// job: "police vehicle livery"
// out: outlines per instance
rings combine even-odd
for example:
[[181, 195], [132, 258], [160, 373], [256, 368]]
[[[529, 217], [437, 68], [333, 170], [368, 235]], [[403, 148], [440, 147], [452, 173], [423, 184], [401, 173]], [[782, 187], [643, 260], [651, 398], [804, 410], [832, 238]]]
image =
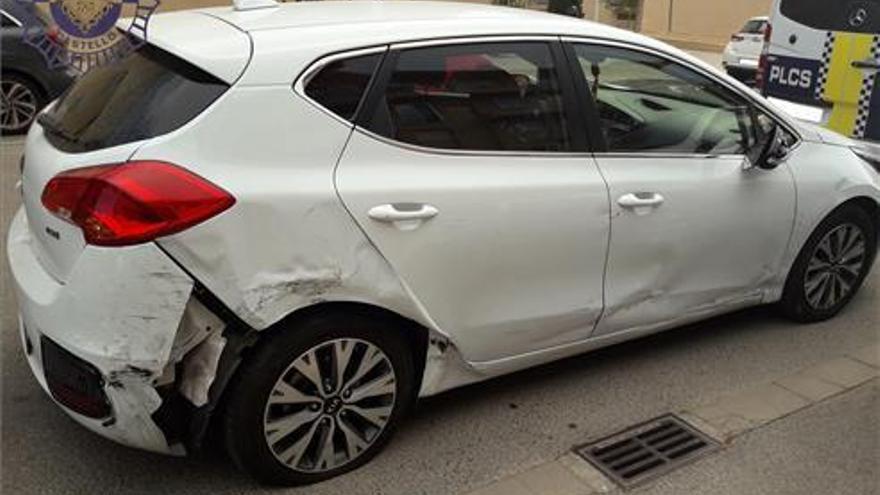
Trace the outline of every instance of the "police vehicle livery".
[[880, 67], [880, 0], [847, 0], [833, 5], [826, 0], [775, 0], [761, 64], [761, 82], [765, 96], [773, 97], [821, 108], [822, 123], [837, 132], [860, 139], [880, 140], [880, 84], [876, 84]]

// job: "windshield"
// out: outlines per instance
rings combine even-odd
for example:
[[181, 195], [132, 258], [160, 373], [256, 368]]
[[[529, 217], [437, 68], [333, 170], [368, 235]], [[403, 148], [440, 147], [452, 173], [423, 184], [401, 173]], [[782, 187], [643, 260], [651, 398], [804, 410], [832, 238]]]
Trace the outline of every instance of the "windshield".
[[763, 34], [767, 21], [759, 19], [755, 19], [747, 22], [743, 28], [742, 27], [741, 33], [748, 34]]

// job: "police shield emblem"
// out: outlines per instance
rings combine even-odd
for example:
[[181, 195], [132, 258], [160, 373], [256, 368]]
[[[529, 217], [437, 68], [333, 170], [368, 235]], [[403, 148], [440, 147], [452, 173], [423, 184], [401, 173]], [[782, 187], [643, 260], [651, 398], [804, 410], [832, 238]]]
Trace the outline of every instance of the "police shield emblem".
[[159, 0], [16, 0], [24, 4], [31, 4], [44, 15], [45, 23], [34, 19], [24, 19], [24, 41], [39, 50], [51, 68], [66, 66], [79, 73], [83, 73], [96, 66], [102, 65], [117, 59], [142, 45], [146, 39], [149, 19], [159, 4]]

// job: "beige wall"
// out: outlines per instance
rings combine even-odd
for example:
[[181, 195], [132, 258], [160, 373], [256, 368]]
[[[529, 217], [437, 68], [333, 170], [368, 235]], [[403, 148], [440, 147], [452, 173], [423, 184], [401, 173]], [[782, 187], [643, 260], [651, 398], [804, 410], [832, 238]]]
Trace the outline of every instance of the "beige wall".
[[646, 34], [683, 43], [703, 44], [720, 48], [726, 44], [732, 34], [741, 28], [747, 19], [755, 16], [768, 15], [773, 0], [644, 0], [644, 7], [641, 31]]

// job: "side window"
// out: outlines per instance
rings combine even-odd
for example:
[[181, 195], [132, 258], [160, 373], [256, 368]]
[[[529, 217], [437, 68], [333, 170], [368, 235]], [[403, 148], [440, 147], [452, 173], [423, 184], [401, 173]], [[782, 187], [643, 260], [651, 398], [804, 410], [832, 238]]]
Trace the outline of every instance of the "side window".
[[570, 150], [570, 142], [559, 81], [549, 46], [540, 42], [458, 45], [411, 49], [400, 52], [371, 124], [371, 131], [402, 142], [433, 148], [492, 151], [526, 151], [553, 152]]
[[372, 54], [333, 62], [322, 69], [306, 83], [305, 92], [308, 96], [335, 114], [347, 120], [352, 121], [381, 57], [381, 54]]
[[746, 154], [756, 144], [755, 127], [746, 101], [720, 84], [674, 62], [638, 51], [603, 46], [575, 45], [575, 52], [598, 108], [601, 129], [611, 152], [710, 154]]

